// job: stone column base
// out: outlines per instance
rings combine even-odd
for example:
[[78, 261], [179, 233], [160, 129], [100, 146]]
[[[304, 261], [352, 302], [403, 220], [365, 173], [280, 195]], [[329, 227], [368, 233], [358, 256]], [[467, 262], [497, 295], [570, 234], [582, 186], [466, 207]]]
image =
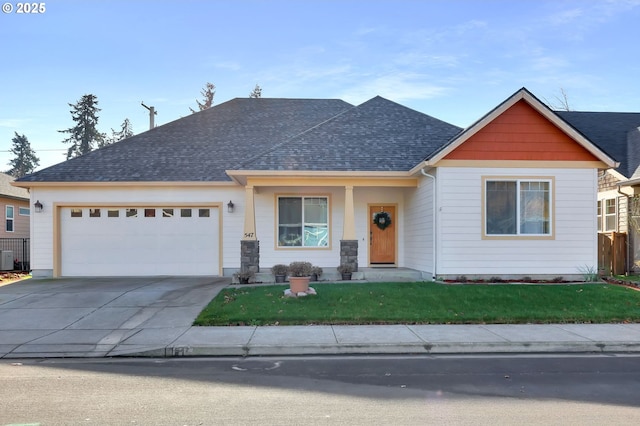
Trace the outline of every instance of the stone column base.
[[241, 240], [241, 267], [240, 269], [243, 273], [248, 271], [256, 273], [260, 272], [259, 261], [259, 240]]
[[358, 271], [358, 240], [340, 240], [340, 265], [345, 265], [347, 264], [352, 266], [354, 271]]

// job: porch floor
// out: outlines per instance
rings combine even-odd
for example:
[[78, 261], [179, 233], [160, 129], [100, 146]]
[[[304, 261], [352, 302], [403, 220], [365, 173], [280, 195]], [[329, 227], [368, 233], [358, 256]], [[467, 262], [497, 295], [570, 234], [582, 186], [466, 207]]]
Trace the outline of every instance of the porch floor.
[[[402, 281], [419, 281], [430, 280], [430, 276], [424, 274], [420, 271], [408, 268], [394, 268], [396, 267], [382, 268], [360, 267], [358, 271], [352, 274], [352, 281], [369, 282], [380, 282], [391, 281], [395, 282]], [[341, 275], [334, 267], [329, 270], [325, 267], [323, 273], [317, 282], [328, 282], [341, 281]], [[255, 280], [256, 283], [274, 283], [275, 279], [267, 267], [265, 272], [256, 273]]]

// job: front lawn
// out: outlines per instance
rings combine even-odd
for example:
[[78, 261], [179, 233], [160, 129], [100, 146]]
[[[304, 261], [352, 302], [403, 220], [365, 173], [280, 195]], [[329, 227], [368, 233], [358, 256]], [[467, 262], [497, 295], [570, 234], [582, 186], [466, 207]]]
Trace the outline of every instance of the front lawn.
[[219, 293], [199, 315], [193, 324], [204, 326], [239, 325], [347, 324], [373, 324], [526, 323], [589, 323], [640, 322], [640, 291], [618, 285], [600, 284], [485, 285], [481, 284], [453, 285], [419, 282], [409, 283], [364, 283], [312, 284], [319, 295], [300, 298], [286, 298], [283, 294], [288, 285], [277, 285], [229, 288]]

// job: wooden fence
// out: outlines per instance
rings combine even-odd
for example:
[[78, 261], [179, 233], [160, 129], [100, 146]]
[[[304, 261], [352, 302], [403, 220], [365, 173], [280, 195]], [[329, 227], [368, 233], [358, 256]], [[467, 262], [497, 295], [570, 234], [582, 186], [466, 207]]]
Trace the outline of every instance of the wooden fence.
[[600, 275], [606, 276], [617, 275], [623, 275], [626, 271], [626, 255], [627, 235], [624, 233], [598, 233], [598, 268]]

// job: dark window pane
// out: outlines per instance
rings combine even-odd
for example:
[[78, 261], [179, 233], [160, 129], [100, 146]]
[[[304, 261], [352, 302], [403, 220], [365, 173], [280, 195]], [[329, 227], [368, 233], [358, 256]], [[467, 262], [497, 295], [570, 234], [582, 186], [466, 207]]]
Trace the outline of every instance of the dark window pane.
[[487, 235], [503, 235], [516, 234], [516, 225], [517, 207], [516, 198], [517, 194], [515, 181], [487, 181], [486, 185], [486, 231]]

